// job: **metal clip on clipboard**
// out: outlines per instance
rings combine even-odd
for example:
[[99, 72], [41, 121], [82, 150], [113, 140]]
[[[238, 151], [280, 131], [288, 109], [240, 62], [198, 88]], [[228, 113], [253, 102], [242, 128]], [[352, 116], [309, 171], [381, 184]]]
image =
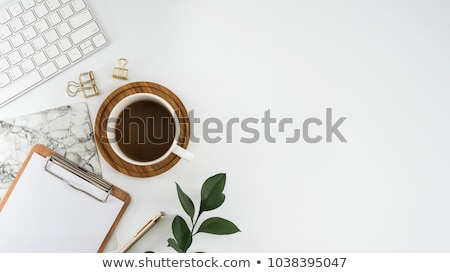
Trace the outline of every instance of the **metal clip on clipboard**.
[[[96, 199], [101, 202], [106, 202], [110, 194], [112, 194], [112, 184], [106, 181], [95, 174], [88, 171], [71, 161], [56, 153], [55, 154], [48, 156], [44, 167], [46, 171], [63, 181], [73, 188], [86, 194]], [[50, 162], [68, 171], [87, 182], [89, 183], [84, 187], [77, 185], [73, 182], [70, 182], [54, 171], [51, 170], [51, 166]], [[100, 196], [97, 195], [92, 192], [93, 187], [94, 188], [101, 193]]]

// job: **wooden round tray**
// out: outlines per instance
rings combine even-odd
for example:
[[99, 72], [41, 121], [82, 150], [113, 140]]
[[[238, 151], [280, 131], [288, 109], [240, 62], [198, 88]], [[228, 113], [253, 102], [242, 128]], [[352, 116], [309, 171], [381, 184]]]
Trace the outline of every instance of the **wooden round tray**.
[[158, 175], [167, 171], [175, 165], [181, 158], [171, 153], [167, 158], [160, 162], [152, 165], [139, 166], [128, 163], [115, 154], [110, 145], [107, 139], [107, 121], [111, 111], [118, 102], [127, 96], [137, 93], [149, 93], [157, 95], [166, 100], [174, 109], [178, 118], [180, 126], [180, 133], [178, 143], [182, 148], [187, 148], [190, 135], [190, 123], [188, 114], [181, 100], [171, 91], [165, 87], [155, 83], [149, 82], [135, 82], [124, 85], [112, 92], [105, 100], [100, 107], [96, 117], [94, 129], [95, 139], [100, 152], [104, 158], [110, 165], [121, 173], [135, 177], [149, 177]]

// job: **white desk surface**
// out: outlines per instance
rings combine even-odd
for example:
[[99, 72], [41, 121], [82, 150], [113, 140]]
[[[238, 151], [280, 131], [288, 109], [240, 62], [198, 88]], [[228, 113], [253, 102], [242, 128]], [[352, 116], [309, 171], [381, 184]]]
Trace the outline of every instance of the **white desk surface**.
[[[225, 236], [197, 234], [190, 251], [214, 252], [450, 252], [449, 184], [450, 140], [449, 106], [450, 38], [448, 33], [450, 5], [449, 1], [271, 1], [265, 0], [179, 1], [93, 1], [89, 3], [111, 41], [109, 46], [29, 93], [0, 109], [0, 118], [7, 118], [86, 100], [93, 121], [103, 100], [116, 88], [133, 81], [151, 81], [166, 86], [178, 95], [188, 110], [195, 110], [195, 116], [203, 122], [208, 118], [217, 118], [224, 123], [233, 118], [257, 118], [260, 123], [251, 125], [259, 131], [261, 138], [254, 144], [240, 143], [240, 137], [251, 137], [235, 123], [227, 144], [227, 132], [208, 135], [223, 138], [217, 143], [209, 143], [204, 137], [202, 123], [194, 124], [193, 133], [201, 140], [188, 146], [195, 155], [193, 162], [181, 161], [169, 171], [156, 177], [140, 179], [125, 176], [112, 168], [101, 158], [103, 176], [130, 193], [133, 200], [116, 231], [117, 252], [148, 219], [162, 209], [168, 215], [130, 251], [174, 252], [166, 246], [171, 233], [171, 221], [176, 214], [184, 215], [176, 194], [175, 181], [198, 203], [201, 184], [206, 178], [219, 172], [227, 172], [226, 201], [222, 207], [205, 215], [225, 217], [235, 222], [243, 232]], [[323, 126], [311, 125], [310, 136], [325, 134], [325, 108], [333, 108], [333, 123], [340, 117], [347, 117], [339, 129], [348, 142], [342, 143], [334, 136], [334, 142], [307, 143], [302, 139], [293, 144], [285, 142], [306, 118], [317, 117], [324, 122]], [[90, 70], [94, 71], [101, 95], [93, 98], [69, 97], [64, 93], [67, 82]], [[129, 81], [122, 81], [111, 78], [112, 69], [120, 57], [128, 58]], [[277, 143], [268, 143], [261, 118], [268, 109], [277, 122], [269, 127]], [[292, 118], [293, 124], [287, 124], [284, 132], [278, 132], [281, 118]]]

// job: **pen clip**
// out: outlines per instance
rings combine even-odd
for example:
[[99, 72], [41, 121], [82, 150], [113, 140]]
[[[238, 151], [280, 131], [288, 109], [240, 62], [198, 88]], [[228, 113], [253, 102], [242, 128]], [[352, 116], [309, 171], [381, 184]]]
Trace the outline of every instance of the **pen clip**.
[[151, 220], [138, 231], [135, 236], [136, 236], [148, 227], [148, 225], [157, 223], [161, 218], [165, 215], [164, 212], [161, 211], [158, 215], [154, 216]]

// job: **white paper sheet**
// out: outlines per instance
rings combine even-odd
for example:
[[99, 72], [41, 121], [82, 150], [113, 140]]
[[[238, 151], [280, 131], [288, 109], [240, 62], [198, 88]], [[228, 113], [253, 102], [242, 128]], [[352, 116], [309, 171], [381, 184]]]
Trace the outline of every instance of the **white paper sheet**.
[[[43, 169], [46, 159], [35, 153], [32, 157], [0, 214], [0, 252], [49, 252], [53, 253], [60, 252], [96, 252], [100, 246], [123, 206], [124, 202], [113, 196], [109, 197], [107, 201], [103, 203], [82, 192], [76, 190]], [[69, 172], [64, 172], [66, 180], [79, 182], [83, 180]], [[54, 170], [61, 167], [53, 166]]]

